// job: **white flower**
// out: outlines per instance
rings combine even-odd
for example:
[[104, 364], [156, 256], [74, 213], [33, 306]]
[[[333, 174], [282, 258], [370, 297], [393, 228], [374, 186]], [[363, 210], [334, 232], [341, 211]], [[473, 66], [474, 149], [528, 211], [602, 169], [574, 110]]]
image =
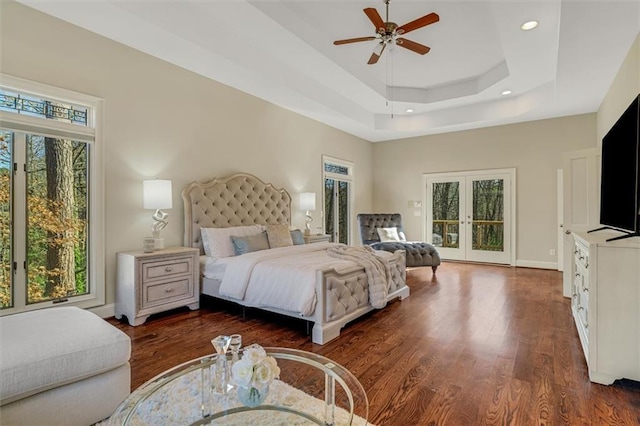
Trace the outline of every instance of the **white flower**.
[[258, 363], [263, 359], [267, 357], [266, 351], [260, 346], [256, 344], [252, 344], [244, 348], [243, 355], [243, 359], [247, 358], [250, 362], [254, 365]]
[[247, 386], [251, 385], [253, 380], [254, 366], [250, 361], [243, 358], [233, 364], [232, 371], [234, 381], [239, 385]]
[[236, 383], [241, 386], [259, 388], [269, 385], [275, 378], [279, 377], [280, 370], [274, 357], [268, 356], [265, 350], [260, 346], [256, 344], [252, 344], [244, 349], [242, 359], [233, 364], [232, 371], [233, 377]]

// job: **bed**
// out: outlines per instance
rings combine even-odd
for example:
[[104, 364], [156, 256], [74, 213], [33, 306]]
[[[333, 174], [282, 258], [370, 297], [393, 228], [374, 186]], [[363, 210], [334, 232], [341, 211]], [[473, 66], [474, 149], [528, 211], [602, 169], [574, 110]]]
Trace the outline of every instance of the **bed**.
[[[323, 344], [339, 336], [341, 329], [348, 323], [381, 305], [379, 299], [384, 298], [383, 305], [395, 298], [404, 299], [410, 295], [406, 282], [405, 251], [374, 253], [386, 272], [385, 291], [383, 297], [379, 295], [380, 282], [366, 265], [362, 266], [349, 260], [348, 251], [359, 249], [328, 242], [294, 245], [250, 251], [240, 255], [228, 255], [228, 248], [222, 248], [221, 236], [227, 240], [235, 233], [257, 227], [273, 230], [289, 229], [291, 221], [291, 197], [286, 190], [277, 188], [250, 174], [240, 173], [227, 177], [189, 183], [183, 190], [185, 229], [184, 242], [186, 246], [199, 248], [201, 252], [201, 266], [200, 287], [201, 294], [247, 306], [305, 320], [313, 324], [311, 335], [314, 343]], [[263, 237], [259, 236], [238, 237], [234, 235], [232, 249], [237, 249], [236, 240], [253, 241]], [[281, 302], [291, 294], [304, 294], [306, 299]], [[230, 287], [229, 282], [239, 281], [241, 288]], [[376, 294], [374, 306], [369, 300]], [[273, 275], [284, 271], [285, 277]], [[261, 299], [265, 292], [271, 298]], [[343, 256], [336, 259], [336, 253]]]

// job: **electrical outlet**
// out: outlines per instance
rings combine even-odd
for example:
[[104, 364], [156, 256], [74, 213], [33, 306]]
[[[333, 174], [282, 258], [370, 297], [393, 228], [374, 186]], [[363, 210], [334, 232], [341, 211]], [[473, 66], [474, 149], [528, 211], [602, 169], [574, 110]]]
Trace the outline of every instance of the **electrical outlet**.
[[554, 249], [550, 249], [549, 251], [549, 255], [551, 256], [555, 256], [556, 254], [556, 250]]

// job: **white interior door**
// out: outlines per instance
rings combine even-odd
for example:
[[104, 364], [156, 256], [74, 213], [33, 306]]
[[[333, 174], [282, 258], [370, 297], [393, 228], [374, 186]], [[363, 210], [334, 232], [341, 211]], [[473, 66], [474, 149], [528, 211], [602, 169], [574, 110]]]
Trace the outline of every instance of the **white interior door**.
[[599, 204], [599, 158], [600, 154], [598, 148], [591, 148], [583, 150], [575, 151], [563, 154], [563, 227], [564, 231], [563, 252], [563, 296], [571, 297], [572, 268], [573, 250], [574, 245], [570, 232], [586, 232], [597, 227], [599, 220], [598, 208]]
[[426, 175], [426, 239], [438, 248], [441, 258], [446, 259], [508, 264], [512, 264], [514, 257], [513, 249], [515, 224], [513, 220], [513, 212], [515, 169], [431, 175]]

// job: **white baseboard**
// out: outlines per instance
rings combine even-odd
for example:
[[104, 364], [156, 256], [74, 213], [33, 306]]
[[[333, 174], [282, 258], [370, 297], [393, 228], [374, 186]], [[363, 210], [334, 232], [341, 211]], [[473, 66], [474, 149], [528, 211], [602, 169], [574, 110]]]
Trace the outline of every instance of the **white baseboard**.
[[106, 318], [113, 317], [115, 314], [115, 304], [107, 304], [105, 305], [104, 305], [93, 308], [87, 309], [90, 311], [94, 313], [102, 318]]
[[544, 262], [536, 261], [520, 260], [516, 260], [516, 267], [522, 267], [542, 269], [558, 270], [558, 266], [557, 262]]

